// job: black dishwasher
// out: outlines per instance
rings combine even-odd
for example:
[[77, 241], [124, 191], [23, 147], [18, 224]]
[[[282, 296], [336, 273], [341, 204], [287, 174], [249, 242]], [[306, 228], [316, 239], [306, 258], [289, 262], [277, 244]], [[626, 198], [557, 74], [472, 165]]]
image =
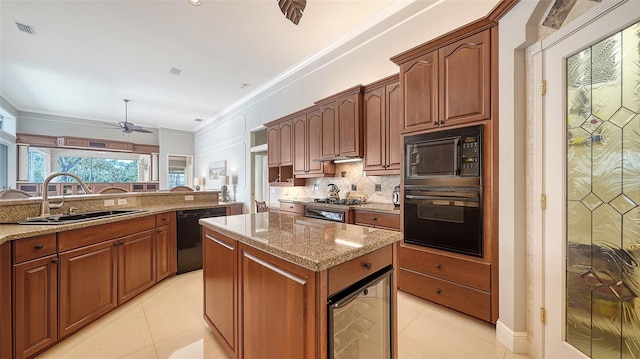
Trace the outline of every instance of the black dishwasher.
[[202, 228], [198, 221], [202, 218], [218, 217], [226, 215], [226, 207], [215, 208], [184, 210], [177, 212], [177, 274], [188, 272], [202, 268]]

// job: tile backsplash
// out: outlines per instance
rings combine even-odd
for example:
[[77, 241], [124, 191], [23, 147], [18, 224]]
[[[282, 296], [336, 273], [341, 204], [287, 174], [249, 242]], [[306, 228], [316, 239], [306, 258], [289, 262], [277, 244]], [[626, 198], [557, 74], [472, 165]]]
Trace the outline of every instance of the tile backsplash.
[[[329, 184], [335, 184], [340, 190], [339, 194], [341, 198], [346, 198], [349, 192], [359, 192], [355, 195], [363, 195], [367, 197], [367, 202], [374, 203], [392, 203], [392, 194], [394, 187], [400, 184], [400, 175], [378, 176], [367, 176], [363, 170], [363, 162], [352, 162], [350, 163], [336, 164], [336, 177], [312, 178], [307, 179], [305, 187], [271, 187], [270, 192], [270, 202], [274, 203], [281, 199], [314, 198], [326, 198]], [[356, 190], [352, 191], [352, 185], [356, 185]], [[376, 185], [379, 185], [380, 190], [376, 192]]]

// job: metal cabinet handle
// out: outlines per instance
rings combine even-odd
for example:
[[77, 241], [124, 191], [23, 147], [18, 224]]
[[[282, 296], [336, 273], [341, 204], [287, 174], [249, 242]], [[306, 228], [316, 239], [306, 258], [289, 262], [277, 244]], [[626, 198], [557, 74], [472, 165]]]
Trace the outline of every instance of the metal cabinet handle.
[[59, 259], [57, 258], [55, 258], [51, 260], [51, 263], [58, 263], [59, 261]]
[[441, 294], [441, 288], [440, 290], [439, 288], [435, 290], [436, 295], [437, 294]]
[[441, 265], [442, 264], [438, 263], [434, 266], [438, 269], [442, 268], [441, 267]]
[[369, 262], [365, 262], [364, 264], [364, 268], [367, 268], [365, 269], [370, 270], [372, 268], [372, 264]]
[[39, 250], [39, 249], [43, 249], [44, 245], [43, 247], [43, 244], [38, 244], [34, 246], [34, 249]]

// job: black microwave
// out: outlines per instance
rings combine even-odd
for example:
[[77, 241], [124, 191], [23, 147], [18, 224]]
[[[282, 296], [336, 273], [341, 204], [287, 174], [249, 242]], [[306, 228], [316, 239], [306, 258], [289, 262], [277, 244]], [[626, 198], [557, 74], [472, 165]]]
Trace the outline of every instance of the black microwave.
[[426, 179], [436, 177], [480, 177], [482, 165], [482, 125], [406, 136], [404, 144], [405, 154], [405, 163], [404, 174], [406, 180]]

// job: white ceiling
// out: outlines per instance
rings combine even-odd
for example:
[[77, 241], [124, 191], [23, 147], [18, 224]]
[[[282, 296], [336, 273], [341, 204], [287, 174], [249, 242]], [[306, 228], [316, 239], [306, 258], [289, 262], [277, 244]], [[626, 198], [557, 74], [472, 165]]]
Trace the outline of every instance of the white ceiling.
[[[280, 11], [277, 0], [203, 0], [202, 6], [192, 6], [185, 0], [74, 0], [66, 1], [0, 0], [0, 94], [19, 111], [31, 112], [117, 123], [124, 120], [124, 98], [130, 99], [128, 117], [130, 122], [150, 128], [167, 128], [192, 131], [201, 124], [193, 119], [211, 119], [230, 106], [257, 91], [267, 82], [334, 44], [383, 19], [414, 0], [309, 0], [299, 25], [292, 24]], [[28, 35], [17, 30], [13, 20], [35, 27], [36, 35]], [[180, 75], [170, 74], [172, 67], [182, 70]], [[426, 6], [435, 0], [419, 0]]]

